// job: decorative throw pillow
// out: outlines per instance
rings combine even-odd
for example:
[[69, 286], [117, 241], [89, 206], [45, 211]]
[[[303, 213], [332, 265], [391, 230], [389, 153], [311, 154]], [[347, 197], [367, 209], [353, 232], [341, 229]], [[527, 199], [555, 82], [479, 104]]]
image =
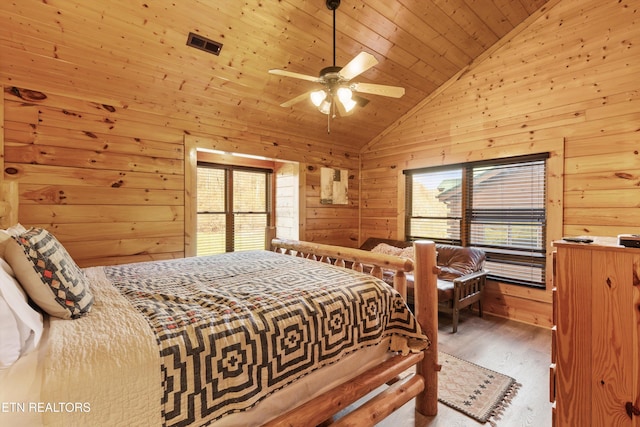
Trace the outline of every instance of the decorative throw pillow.
[[0, 269], [0, 368], [9, 366], [21, 356], [28, 353], [37, 347], [43, 332], [43, 322], [42, 315], [29, 306], [26, 296], [15, 278], [8, 274], [5, 269]]
[[89, 312], [94, 300], [84, 273], [77, 265], [56, 238], [46, 230], [39, 228], [33, 228], [15, 238], [7, 246], [5, 252], [5, 258], [11, 266], [20, 282], [27, 293], [36, 304], [50, 315], [65, 319], [73, 319], [81, 317]]

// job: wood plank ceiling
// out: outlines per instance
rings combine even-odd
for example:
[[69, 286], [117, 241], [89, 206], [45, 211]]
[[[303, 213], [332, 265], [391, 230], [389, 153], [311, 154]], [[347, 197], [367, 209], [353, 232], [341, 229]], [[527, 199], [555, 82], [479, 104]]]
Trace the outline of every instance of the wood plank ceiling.
[[[248, 129], [262, 135], [308, 135], [313, 139], [357, 150], [394, 122], [547, 2], [543, 0], [343, 0], [336, 14], [336, 63], [341, 67], [362, 50], [373, 54], [380, 63], [353, 80], [404, 87], [407, 93], [399, 99], [365, 95], [370, 102], [348, 117], [331, 120], [331, 133], [327, 135], [327, 118], [306, 101], [284, 109], [279, 104], [315, 87], [317, 83], [267, 74], [268, 69], [275, 68], [316, 76], [323, 67], [333, 65], [332, 29], [333, 17], [324, 0], [204, 0], [198, 1], [152, 0], [50, 0], [44, 1], [23, 0], [0, 3], [0, 35], [12, 47], [1, 53], [0, 84], [32, 87], [36, 81], [47, 81], [46, 90], [69, 94], [70, 87], [79, 98], [163, 115], [236, 130]], [[225, 44], [218, 57], [185, 45], [189, 31]]]

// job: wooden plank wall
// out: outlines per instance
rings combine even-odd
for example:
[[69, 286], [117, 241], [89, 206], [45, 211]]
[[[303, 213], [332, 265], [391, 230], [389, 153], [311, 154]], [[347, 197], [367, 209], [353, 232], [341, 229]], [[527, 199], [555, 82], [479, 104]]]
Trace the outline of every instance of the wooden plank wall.
[[[325, 205], [320, 203], [320, 168], [312, 165], [306, 165], [306, 186], [305, 195], [306, 217], [304, 225], [304, 237], [300, 236], [302, 240], [318, 242], [327, 242], [331, 241], [340, 246], [357, 247], [359, 232], [357, 225], [359, 221], [359, 179], [358, 170], [349, 169], [348, 190], [348, 205]], [[356, 228], [351, 226], [356, 223]]]
[[[503, 157], [552, 149], [564, 153], [562, 161], [550, 171], [551, 177], [562, 177], [563, 188], [558, 195], [550, 195], [550, 204], [561, 206], [563, 214], [549, 224], [558, 229], [556, 236], [589, 234], [614, 236], [620, 233], [640, 233], [640, 32], [640, 9], [635, 1], [625, 0], [562, 0], [547, 12], [534, 14], [528, 22], [508, 36], [500, 47], [490, 52], [454, 79], [444, 88], [369, 144], [361, 153], [362, 165], [361, 239], [376, 236], [397, 238], [403, 234], [402, 169], [454, 163], [493, 157]], [[501, 284], [491, 283], [484, 298], [487, 311], [535, 324], [551, 325], [550, 290], [542, 292]]]
[[182, 255], [184, 243], [184, 183], [183, 132], [177, 128], [156, 125], [143, 113], [103, 104], [98, 100], [91, 102], [75, 99], [70, 88], [69, 96], [45, 93], [46, 81], [34, 89], [4, 87], [5, 125], [5, 178], [19, 180], [20, 204], [19, 220], [26, 226], [42, 226], [53, 232], [79, 264], [86, 265], [168, 258]]
[[[209, 135], [195, 122], [169, 120], [164, 116], [147, 111], [104, 104], [100, 98], [92, 101], [75, 98], [72, 86], [64, 94], [46, 92], [48, 82], [39, 80], [27, 88], [4, 86], [4, 179], [17, 179], [20, 184], [20, 222], [27, 226], [42, 226], [53, 232], [81, 266], [130, 262], [183, 256], [185, 252], [185, 167], [184, 136], [194, 134], [204, 140], [215, 141], [207, 145], [217, 149], [269, 156], [305, 163], [310, 221], [305, 226], [305, 239], [333, 243], [357, 245], [358, 179], [357, 155], [351, 152], [342, 156], [307, 148], [308, 141], [286, 141], [281, 144], [261, 142], [261, 136], [254, 134], [239, 135], [233, 131], [222, 132], [214, 128]], [[319, 206], [319, 170], [321, 166], [349, 168], [354, 181], [351, 205], [346, 208]], [[335, 233], [334, 224], [320, 223], [317, 218], [340, 216], [347, 211], [344, 233]]]

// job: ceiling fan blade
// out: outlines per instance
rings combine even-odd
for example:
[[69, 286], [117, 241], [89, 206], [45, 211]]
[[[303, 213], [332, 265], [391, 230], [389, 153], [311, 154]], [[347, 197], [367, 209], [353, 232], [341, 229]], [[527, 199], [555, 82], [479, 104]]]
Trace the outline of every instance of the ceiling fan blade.
[[365, 52], [361, 52], [355, 57], [345, 66], [344, 66], [339, 73], [340, 77], [348, 81], [364, 72], [378, 63], [377, 59], [372, 55]]
[[302, 101], [306, 99], [310, 99], [309, 96], [309, 92], [306, 92], [302, 94], [285, 102], [279, 105], [282, 107], [289, 107]]
[[377, 84], [363, 83], [354, 83], [349, 86], [354, 91], [359, 92], [390, 97], [399, 98], [403, 96], [406, 90], [402, 87], [382, 85]]
[[312, 76], [283, 70], [277, 69], [270, 69], [268, 72], [271, 74], [282, 76], [295, 78], [314, 82], [319, 82], [322, 80], [318, 77]]

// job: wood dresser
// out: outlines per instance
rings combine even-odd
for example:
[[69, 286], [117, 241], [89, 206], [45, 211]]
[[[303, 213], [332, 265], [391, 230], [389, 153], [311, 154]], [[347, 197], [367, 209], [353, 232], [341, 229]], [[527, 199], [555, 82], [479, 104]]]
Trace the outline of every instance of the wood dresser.
[[617, 426], [640, 427], [640, 363], [639, 356], [640, 334], [640, 248], [627, 248], [617, 245], [617, 238], [593, 237], [594, 243], [573, 243], [562, 241], [554, 242], [556, 253], [554, 281], [554, 326], [552, 330], [552, 362], [550, 372], [551, 401], [553, 402], [553, 427], [605, 427]]

